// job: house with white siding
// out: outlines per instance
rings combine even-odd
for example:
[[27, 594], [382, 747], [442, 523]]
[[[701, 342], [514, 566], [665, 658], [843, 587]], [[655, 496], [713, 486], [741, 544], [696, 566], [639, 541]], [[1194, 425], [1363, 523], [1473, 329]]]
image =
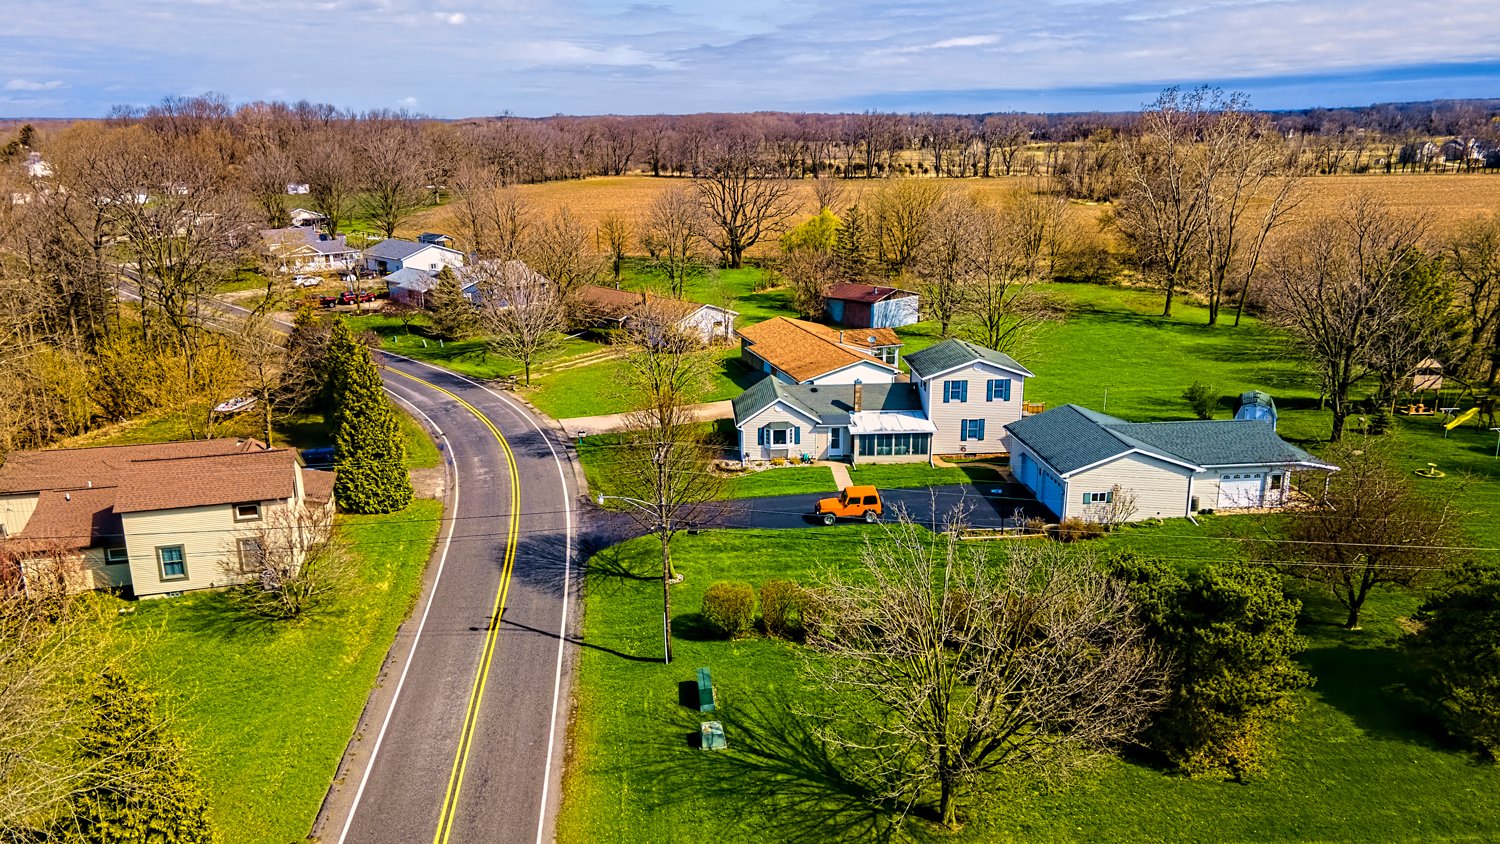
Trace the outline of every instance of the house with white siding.
[[617, 288], [589, 284], [580, 286], [573, 294], [573, 323], [581, 328], [622, 328], [642, 318], [667, 324], [685, 335], [696, 337], [704, 343], [726, 340], [734, 335], [734, 324], [739, 312], [720, 306], [658, 296], [644, 291], [629, 291]]
[[901, 341], [890, 328], [842, 330], [807, 321], [783, 317], [775, 317], [740, 329], [741, 359], [749, 369], [762, 372], [787, 384], [851, 385], [856, 384], [892, 383], [900, 379], [902, 374], [899, 366]]
[[361, 255], [360, 250], [349, 246], [344, 235], [331, 235], [312, 227], [295, 225], [285, 228], [262, 230], [261, 237], [267, 252], [281, 263], [282, 271], [294, 270], [333, 271], [350, 269], [358, 265]]
[[409, 268], [435, 274], [445, 267], [459, 268], [465, 264], [466, 258], [462, 252], [433, 243], [421, 243], [392, 238], [375, 244], [364, 250], [365, 266], [367, 270], [385, 275]]
[[1070, 404], [1008, 423], [1012, 475], [1061, 520], [1075, 517], [1091, 521], [1133, 521], [1151, 518], [1187, 517], [1199, 511], [1276, 507], [1288, 502], [1294, 472], [1335, 472], [1337, 468], [1282, 440], [1270, 425], [1258, 420], [1227, 420], [1133, 423]]
[[732, 401], [741, 461], [801, 458], [847, 460], [853, 463], [929, 461], [933, 455], [1001, 455], [1008, 449], [1004, 427], [1024, 414], [1024, 381], [1033, 374], [1007, 355], [960, 340], [949, 340], [908, 356], [911, 381], [875, 383], [790, 382], [773, 376], [763, 378]]
[[294, 450], [270, 448], [254, 440], [215, 439], [157, 444], [13, 452], [0, 470], [0, 561], [24, 578], [40, 576], [48, 566], [67, 566], [63, 574], [74, 589], [126, 588], [139, 598], [168, 596], [185, 591], [225, 586], [256, 575], [266, 532], [289, 524], [288, 515], [306, 508], [326, 513], [332, 509], [333, 473], [304, 469]]
[[890, 328], [913, 324], [919, 321], [919, 295], [914, 292], [892, 287], [849, 282], [840, 282], [831, 286], [823, 298], [830, 321], [837, 325], [852, 328]]
[[1005, 426], [1024, 417], [1028, 406], [1024, 400], [1025, 380], [1034, 376], [1032, 372], [1006, 354], [963, 340], [951, 339], [906, 356], [912, 380], [918, 386], [921, 408], [937, 429], [932, 446], [935, 453], [971, 456], [980, 455], [1003, 455], [1010, 450]]

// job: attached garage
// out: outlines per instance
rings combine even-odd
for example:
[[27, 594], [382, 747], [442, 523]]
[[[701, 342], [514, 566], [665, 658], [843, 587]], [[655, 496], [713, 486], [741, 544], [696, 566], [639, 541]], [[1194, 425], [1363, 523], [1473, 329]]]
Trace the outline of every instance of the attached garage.
[[1264, 492], [1265, 472], [1234, 472], [1220, 474], [1218, 482], [1219, 488], [1216, 507], [1220, 509], [1250, 508], [1263, 506], [1265, 499]]

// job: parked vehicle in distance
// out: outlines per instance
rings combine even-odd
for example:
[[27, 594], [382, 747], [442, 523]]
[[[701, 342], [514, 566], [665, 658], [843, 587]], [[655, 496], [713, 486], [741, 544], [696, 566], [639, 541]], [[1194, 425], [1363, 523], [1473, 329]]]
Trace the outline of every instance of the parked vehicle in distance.
[[321, 284], [321, 279], [312, 276], [302, 275], [298, 275], [291, 281], [295, 287], [314, 287]]
[[330, 308], [341, 305], [349, 305], [357, 303], [367, 303], [375, 300], [378, 294], [372, 291], [345, 291], [335, 296], [324, 296], [319, 299], [320, 305], [325, 308]]
[[862, 518], [868, 523], [875, 523], [883, 513], [883, 507], [878, 490], [872, 486], [852, 485], [844, 489], [839, 497], [822, 499], [817, 502], [815, 514], [826, 525], [833, 525], [839, 518], [852, 519]]

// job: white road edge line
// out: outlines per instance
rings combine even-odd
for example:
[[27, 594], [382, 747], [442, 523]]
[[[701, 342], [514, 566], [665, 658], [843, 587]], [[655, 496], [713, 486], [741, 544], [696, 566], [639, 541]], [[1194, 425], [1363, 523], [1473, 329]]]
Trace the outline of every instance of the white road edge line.
[[[435, 598], [457, 522], [456, 517], [448, 520], [448, 532], [439, 556], [437, 569], [428, 598], [403, 667], [368, 760], [338, 839], [338, 844], [344, 844], [350, 830], [401, 693], [404, 683], [417, 651], [417, 647]], [[459, 473], [450, 442], [440, 427], [424, 412], [413, 403], [387, 388], [387, 392], [410, 407], [427, 422], [442, 440], [447, 461], [452, 470], [453, 486], [452, 502], [455, 516], [457, 512], [460, 492]]]
[[567, 635], [571, 581], [571, 561], [573, 549], [573, 500], [569, 493], [563, 463], [552, 440], [531, 415], [516, 405], [514, 401], [475, 381], [446, 369], [394, 353], [382, 350], [383, 354], [438, 371], [470, 384], [490, 394], [510, 407], [541, 435], [548, 447], [558, 471], [563, 492], [566, 538], [562, 591], [563, 597], [560, 625], [558, 631], [558, 647], [546, 758], [542, 783], [542, 794], [536, 843], [543, 844], [546, 823], [548, 794], [554, 755], [562, 673]]

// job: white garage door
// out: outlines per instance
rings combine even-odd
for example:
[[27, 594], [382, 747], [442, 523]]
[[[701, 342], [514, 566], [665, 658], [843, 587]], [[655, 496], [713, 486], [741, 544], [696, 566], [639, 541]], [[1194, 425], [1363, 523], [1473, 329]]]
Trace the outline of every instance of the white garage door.
[[1220, 476], [1219, 484], [1219, 495], [1217, 507], [1223, 509], [1254, 507], [1262, 506], [1263, 500], [1264, 473], [1227, 473]]

